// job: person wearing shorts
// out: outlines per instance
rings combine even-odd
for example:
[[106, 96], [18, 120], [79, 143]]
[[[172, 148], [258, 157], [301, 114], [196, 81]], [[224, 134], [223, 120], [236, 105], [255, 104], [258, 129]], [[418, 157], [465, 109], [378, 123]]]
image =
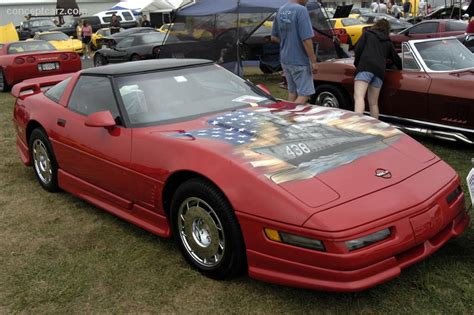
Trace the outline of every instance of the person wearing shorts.
[[395, 49], [389, 37], [390, 29], [390, 25], [386, 19], [381, 19], [370, 29], [363, 34], [356, 45], [354, 64], [356, 67], [356, 73], [354, 81], [354, 90], [355, 112], [361, 114], [365, 112], [365, 100], [366, 94], [368, 100], [371, 116], [377, 119], [379, 118], [379, 112], [378, 101], [388, 60], [395, 65], [398, 69], [402, 69], [402, 62]]
[[86, 21], [83, 22], [82, 35], [82, 40], [84, 52], [83, 53], [83, 59], [89, 59], [90, 49], [90, 45], [92, 37], [92, 33], [93, 33], [91, 25]]
[[314, 33], [309, 13], [305, 6], [308, 0], [291, 0], [279, 9], [274, 22], [272, 32], [272, 41], [276, 42], [280, 44], [280, 59], [282, 66], [288, 85], [288, 101], [300, 104], [306, 104], [311, 96], [315, 93], [313, 74], [318, 70], [317, 59], [314, 51], [313, 40]]

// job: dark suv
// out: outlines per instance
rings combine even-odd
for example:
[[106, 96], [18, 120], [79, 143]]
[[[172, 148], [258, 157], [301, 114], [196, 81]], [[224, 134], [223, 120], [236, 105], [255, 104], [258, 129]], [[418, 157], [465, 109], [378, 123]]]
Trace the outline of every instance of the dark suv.
[[17, 30], [20, 40], [25, 40], [31, 38], [38, 32], [42, 32], [49, 31], [58, 27], [54, 23], [50, 18], [32, 18], [21, 23]]

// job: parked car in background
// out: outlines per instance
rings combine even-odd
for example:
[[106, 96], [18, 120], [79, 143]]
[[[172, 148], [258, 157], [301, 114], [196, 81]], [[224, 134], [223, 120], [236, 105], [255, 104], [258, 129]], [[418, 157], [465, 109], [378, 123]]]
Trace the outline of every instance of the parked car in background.
[[[381, 92], [379, 104], [382, 119], [403, 126], [404, 130], [416, 133], [421, 133], [438, 138], [474, 144], [474, 95], [472, 91], [474, 86], [474, 55], [454, 37], [422, 40], [412, 40], [402, 44], [402, 50], [403, 70], [387, 70]], [[316, 93], [312, 103], [319, 105], [353, 110], [353, 91], [355, 67], [352, 58], [321, 63], [315, 78]]]
[[355, 46], [357, 42], [362, 35], [364, 31], [372, 26], [372, 24], [367, 24], [356, 18], [347, 17], [349, 18], [344, 18], [330, 19], [331, 24], [333, 29], [344, 29], [349, 36], [350, 36], [348, 44], [351, 47]]
[[463, 21], [455, 20], [427, 20], [419, 23], [402, 31], [397, 34], [391, 34], [390, 37], [397, 51], [401, 51], [401, 44], [409, 40], [422, 39], [437, 38], [451, 36], [455, 36], [459, 35], [464, 34], [467, 27], [467, 23]]
[[43, 32], [52, 30], [57, 28], [57, 25], [49, 18], [32, 18], [22, 22], [17, 30], [20, 40], [25, 40], [31, 38], [38, 32]]
[[99, 17], [95, 16], [83, 16], [79, 17], [75, 17], [68, 23], [62, 26], [55, 29], [53, 30], [62, 32], [69, 36], [74, 36], [72, 37], [77, 38], [77, 31], [76, 31], [78, 24], [82, 21], [87, 21], [89, 25], [91, 25], [93, 32], [95, 32], [102, 28], [103, 26]]
[[389, 23], [391, 28], [391, 32], [396, 33], [397, 33], [408, 28], [409, 27], [414, 25], [410, 23], [403, 20], [398, 19], [390, 15], [382, 13], [365, 13], [360, 15], [359, 14], [359, 19], [363, 22], [367, 24], [374, 24], [381, 19], [386, 19]]
[[104, 46], [106, 46], [110, 48], [115, 46], [119, 44], [122, 40], [134, 34], [146, 33], [155, 32], [159, 32], [153, 28], [145, 27], [134, 27], [136, 28], [132, 28], [125, 30], [123, 30], [119, 32], [109, 36], [102, 36], [97, 38], [96, 43], [96, 47], [100, 49]]
[[30, 40], [28, 41], [22, 41], [3, 44], [0, 44], [0, 92], [7, 91], [15, 84], [28, 79], [65, 73], [78, 72], [81, 68], [81, 62], [78, 54], [72, 52], [68, 53], [59, 51], [52, 45], [45, 41]]
[[[347, 111], [294, 104], [275, 99], [260, 88], [209, 61], [190, 59], [144, 61], [84, 70], [72, 75], [32, 80], [16, 86], [11, 94], [17, 97], [13, 119], [17, 140], [16, 144], [22, 163], [32, 167], [40, 186], [47, 191], [66, 191], [156, 235], [167, 238], [174, 236], [184, 258], [194, 268], [212, 279], [226, 279], [247, 273], [255, 279], [310, 289], [338, 291], [360, 291], [393, 279], [405, 268], [428, 257], [468, 228], [470, 217], [466, 211], [460, 177], [448, 164], [417, 142], [388, 124]], [[167, 257], [161, 257], [148, 267], [155, 270]], [[70, 224], [60, 219], [57, 224]]]
[[416, 16], [409, 19], [408, 18], [408, 22], [415, 24], [420, 22], [424, 20], [441, 19], [451, 19], [460, 20], [466, 12], [468, 6], [463, 4], [460, 11], [459, 3], [454, 5], [446, 6], [440, 6], [433, 9], [430, 13], [425, 16]]
[[95, 49], [102, 48], [98, 46], [98, 40], [103, 38], [104, 37], [108, 37], [112, 35], [111, 33], [111, 29], [109, 28], [102, 28], [93, 34], [91, 41], [91, 45], [92, 49], [97, 50]]
[[147, 32], [145, 33], [138, 33], [130, 35], [120, 41], [117, 45], [110, 48], [103, 48], [97, 51], [94, 56], [94, 64], [96, 67], [105, 65], [111, 63], [117, 63], [131, 61], [137, 61], [147, 59], [154, 59], [159, 58], [161, 47], [165, 42], [168, 44], [176, 43], [180, 40], [173, 35], [160, 32]]
[[111, 10], [109, 11], [105, 11], [95, 14], [95, 16], [99, 17], [101, 23], [104, 27], [110, 25], [112, 18], [113, 15], [115, 14], [120, 22], [122, 28], [126, 29], [135, 27], [139, 26], [137, 20], [135, 16], [131, 10]]
[[83, 53], [83, 45], [82, 41], [73, 38], [68, 36], [64, 33], [55, 31], [47, 32], [36, 33], [34, 37], [32, 37], [36, 40], [40, 40], [49, 42], [52, 45], [59, 51], [75, 52], [81, 54]]

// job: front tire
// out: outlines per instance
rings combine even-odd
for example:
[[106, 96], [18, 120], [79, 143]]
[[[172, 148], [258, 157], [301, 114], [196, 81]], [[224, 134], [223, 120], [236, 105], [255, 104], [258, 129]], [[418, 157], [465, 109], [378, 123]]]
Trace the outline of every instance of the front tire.
[[335, 108], [339, 108], [349, 110], [351, 109], [351, 102], [345, 91], [338, 87], [333, 85], [327, 84], [316, 85], [315, 93], [311, 101], [313, 104], [325, 107]]
[[201, 179], [190, 179], [181, 185], [174, 195], [171, 207], [171, 221], [174, 236], [186, 261], [192, 266], [208, 277], [215, 279], [225, 279], [240, 274], [246, 265], [245, 247], [239, 224], [232, 208], [221, 191], [208, 181]]
[[30, 137], [29, 148], [35, 174], [41, 186], [46, 190], [50, 192], [55, 192], [59, 191], [57, 175], [58, 173], [58, 167], [51, 145], [45, 132], [41, 129], [37, 127], [32, 133]]
[[108, 64], [106, 57], [98, 53], [96, 53], [94, 57], [94, 65], [95, 67], [99, 67], [104, 66]]
[[0, 69], [0, 92], [7, 92], [11, 89], [10, 88], [7, 82], [7, 79], [3, 71], [3, 69]]

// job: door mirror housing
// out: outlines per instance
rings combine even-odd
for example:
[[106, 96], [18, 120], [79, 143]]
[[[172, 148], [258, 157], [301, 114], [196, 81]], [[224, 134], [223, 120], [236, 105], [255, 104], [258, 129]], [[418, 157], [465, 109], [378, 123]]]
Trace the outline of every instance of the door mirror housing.
[[408, 37], [412, 37], [410, 36], [410, 32], [408, 29], [404, 31], [403, 34]]
[[271, 93], [267, 86], [266, 86], [263, 84], [258, 84], [257, 87], [264, 92], [269, 95], [271, 95]]
[[115, 119], [113, 117], [110, 111], [101, 111], [103, 112], [98, 112], [91, 114], [86, 118], [85, 125], [89, 127], [100, 127], [108, 129], [113, 129], [116, 125]]

